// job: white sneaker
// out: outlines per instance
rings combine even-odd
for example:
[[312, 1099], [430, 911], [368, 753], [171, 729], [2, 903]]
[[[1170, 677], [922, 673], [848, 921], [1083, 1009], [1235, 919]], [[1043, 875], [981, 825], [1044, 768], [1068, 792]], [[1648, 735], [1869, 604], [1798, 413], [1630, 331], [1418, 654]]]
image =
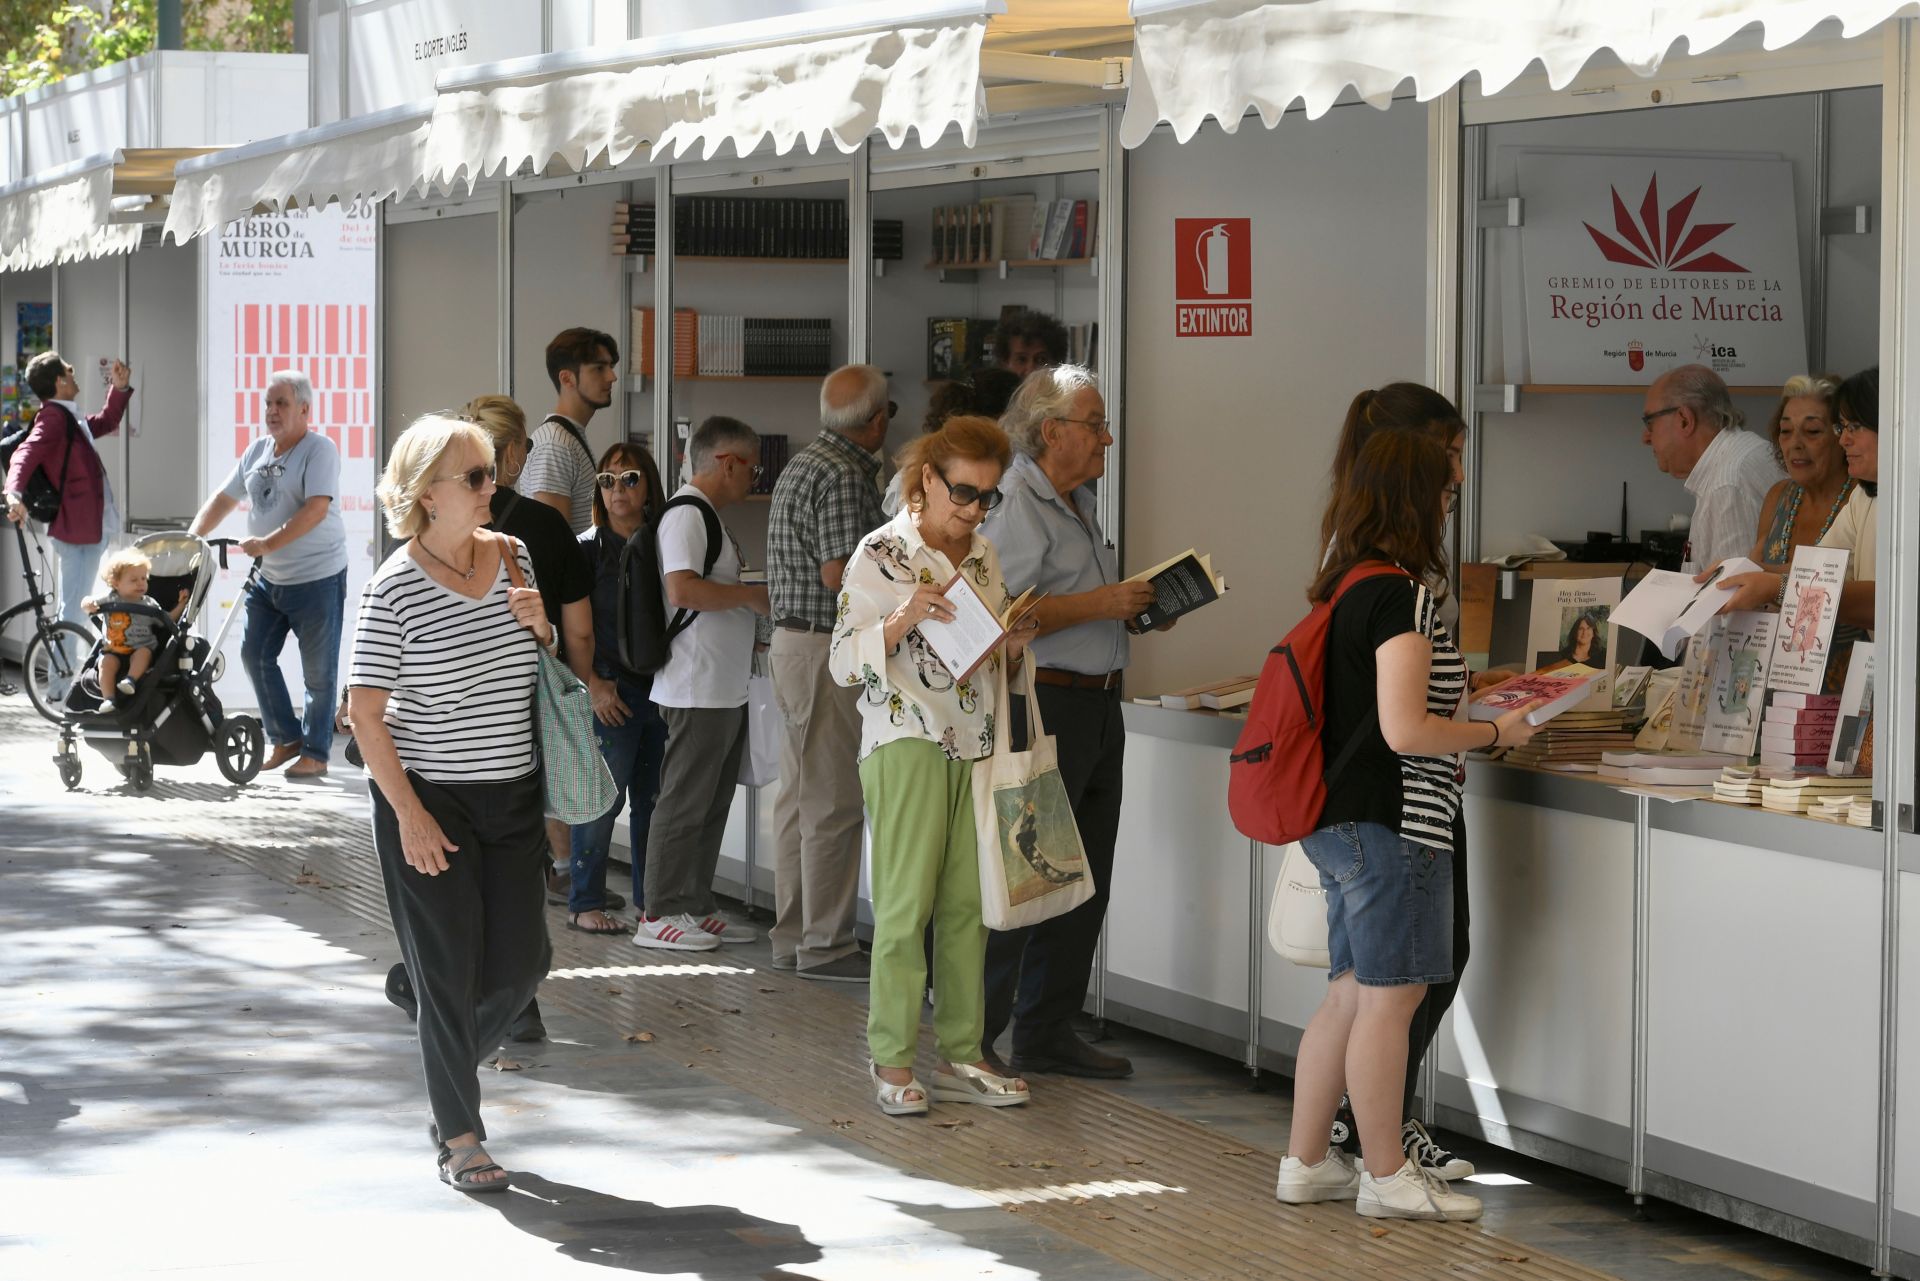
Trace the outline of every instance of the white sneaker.
[[720, 940], [705, 932], [691, 916], [684, 913], [669, 917], [649, 918], [642, 915], [638, 928], [632, 937], [632, 943], [638, 947], [688, 951], [705, 951], [718, 949]]
[[1421, 1168], [1417, 1162], [1408, 1159], [1392, 1177], [1375, 1180], [1364, 1168], [1360, 1171], [1356, 1210], [1362, 1217], [1462, 1221], [1475, 1220], [1482, 1216], [1482, 1204], [1478, 1198], [1451, 1190], [1443, 1180]]
[[1471, 1177], [1476, 1171], [1473, 1164], [1438, 1145], [1419, 1121], [1410, 1119], [1403, 1124], [1402, 1141], [1403, 1149], [1408, 1158], [1429, 1172], [1446, 1181], [1453, 1181]]
[[1280, 1164], [1275, 1195], [1282, 1203], [1297, 1204], [1354, 1199], [1359, 1187], [1359, 1173], [1352, 1159], [1335, 1147], [1317, 1165], [1309, 1165], [1291, 1155], [1285, 1156]]
[[758, 934], [750, 927], [734, 924], [716, 916], [710, 916], [697, 921], [698, 928], [725, 944], [739, 944], [750, 943], [756, 940]]
[[133, 681], [128, 678], [123, 678], [118, 681], [116, 688], [119, 694], [127, 696], [133, 695], [136, 691], [136, 687]]

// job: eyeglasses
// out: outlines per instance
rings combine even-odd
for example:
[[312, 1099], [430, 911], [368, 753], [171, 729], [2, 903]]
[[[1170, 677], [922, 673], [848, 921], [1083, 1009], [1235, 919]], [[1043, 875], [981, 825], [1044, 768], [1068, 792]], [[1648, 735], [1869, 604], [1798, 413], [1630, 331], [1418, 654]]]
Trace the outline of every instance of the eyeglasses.
[[753, 478], [757, 480], [764, 472], [764, 466], [737, 454], [727, 453], [717, 453], [713, 455], [716, 459], [729, 459], [739, 462], [748, 468]]
[[977, 502], [983, 513], [997, 507], [1005, 496], [997, 487], [982, 490], [967, 484], [956, 485], [949, 481], [939, 469], [935, 468], [935, 473], [946, 488], [950, 498], [956, 507], [964, 508]]
[[1841, 420], [1834, 424], [1833, 431], [1836, 436], [1841, 436], [1849, 432], [1859, 432], [1868, 431], [1877, 432], [1877, 428], [1860, 422], [1849, 420]]
[[464, 472], [435, 478], [436, 483], [440, 481], [454, 481], [462, 484], [468, 489], [477, 493], [496, 478], [497, 469], [495, 464], [490, 463], [472, 468]]
[[1682, 407], [1678, 406], [1671, 406], [1642, 414], [1640, 418], [1644, 427], [1650, 427], [1655, 420], [1665, 415], [1676, 412]]
[[1056, 421], [1071, 422], [1086, 426], [1097, 436], [1107, 434], [1110, 428], [1110, 420], [1104, 418], [1084, 419], [1061, 416]]
[[630, 490], [640, 487], [645, 481], [645, 475], [639, 470], [627, 470], [617, 474], [606, 472], [597, 473], [596, 479], [600, 490], [611, 491], [617, 485]]

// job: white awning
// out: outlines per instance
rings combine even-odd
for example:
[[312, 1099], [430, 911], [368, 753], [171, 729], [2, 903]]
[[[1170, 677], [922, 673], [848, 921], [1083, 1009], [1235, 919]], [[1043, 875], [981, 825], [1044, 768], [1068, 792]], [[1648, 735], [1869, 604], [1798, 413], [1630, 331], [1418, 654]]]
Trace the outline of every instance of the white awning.
[[1484, 93], [1494, 94], [1539, 60], [1555, 90], [1565, 86], [1595, 53], [1608, 48], [1635, 74], [1650, 76], [1681, 38], [1693, 55], [1717, 46], [1750, 24], [1762, 24], [1767, 50], [1792, 44], [1822, 21], [1839, 18], [1845, 36], [1860, 35], [1909, 5], [1903, 0], [1493, 0], [1300, 0], [1294, 3], [1259, 3], [1246, 0], [1132, 0], [1136, 42], [1134, 76], [1121, 131], [1124, 146], [1139, 146], [1163, 120], [1184, 143], [1210, 115], [1231, 133], [1250, 108], [1271, 128], [1296, 101], [1311, 119], [1325, 113], [1349, 87], [1371, 105], [1386, 108], [1399, 84], [1412, 79], [1417, 100], [1434, 99], [1471, 74], [1479, 74]]
[[179, 164], [164, 232], [178, 243], [215, 231], [257, 209], [275, 210], [404, 195], [419, 187], [425, 168], [425, 145], [434, 104], [418, 103], [233, 148]]
[[442, 73], [429, 141], [427, 175], [437, 185], [468, 183], [531, 163], [537, 172], [558, 164], [570, 171], [621, 164], [644, 146], [651, 156], [713, 155], [728, 141], [744, 156], [770, 137], [780, 154], [802, 141], [814, 152], [825, 137], [848, 153], [877, 130], [896, 148], [915, 130], [929, 144], [956, 121], [970, 140], [984, 108], [979, 55], [989, 16], [1006, 10], [1003, 0], [922, 0], [916, 7], [892, 3], [863, 4], [628, 42], [619, 46], [526, 58]]
[[172, 186], [174, 166], [184, 158], [202, 155], [206, 148], [171, 149], [125, 149], [82, 159], [0, 189], [0, 271], [22, 271], [128, 252], [139, 246], [143, 222], [152, 220], [149, 213]]

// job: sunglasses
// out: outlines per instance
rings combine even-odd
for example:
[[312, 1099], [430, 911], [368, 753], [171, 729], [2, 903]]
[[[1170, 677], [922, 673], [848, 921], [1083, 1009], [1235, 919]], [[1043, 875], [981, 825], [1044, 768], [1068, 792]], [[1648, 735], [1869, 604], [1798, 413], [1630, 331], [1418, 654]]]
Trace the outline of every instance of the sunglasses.
[[939, 469], [935, 468], [935, 473], [946, 488], [950, 498], [956, 507], [963, 508], [978, 503], [983, 513], [998, 507], [1005, 495], [997, 488], [982, 490], [967, 484], [952, 484]]
[[760, 478], [764, 471], [764, 466], [740, 455], [729, 453], [716, 453], [713, 457], [721, 459], [729, 459], [739, 462], [748, 467], [754, 480]]
[[495, 464], [490, 463], [472, 468], [463, 473], [457, 473], [453, 475], [437, 477], [435, 481], [453, 481], [458, 482], [468, 489], [477, 493], [496, 478], [497, 469]]
[[640, 487], [645, 481], [645, 475], [639, 470], [627, 470], [617, 474], [606, 472], [597, 473], [596, 480], [599, 488], [604, 491], [611, 491], [617, 484], [623, 488], [630, 490]]

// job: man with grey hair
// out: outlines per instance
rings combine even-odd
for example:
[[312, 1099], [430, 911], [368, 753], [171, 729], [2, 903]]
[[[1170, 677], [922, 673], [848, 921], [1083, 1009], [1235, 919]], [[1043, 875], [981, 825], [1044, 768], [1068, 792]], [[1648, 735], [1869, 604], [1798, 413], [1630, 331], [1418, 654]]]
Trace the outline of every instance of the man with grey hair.
[[1769, 444], [1743, 428], [1724, 381], [1710, 368], [1692, 363], [1661, 374], [1647, 390], [1641, 416], [1644, 443], [1650, 447], [1661, 471], [1683, 481], [1695, 500], [1683, 566], [1691, 572], [1748, 552], [1756, 537], [1760, 510], [1768, 492], [1784, 475]]
[[[274, 746], [263, 767], [270, 770], [291, 761], [288, 778], [316, 778], [327, 774], [334, 728], [336, 679], [343, 622], [347, 559], [344, 525], [338, 508], [340, 461], [336, 443], [310, 426], [314, 392], [307, 375], [289, 368], [270, 374], [263, 404], [266, 433], [249, 444], [221, 489], [209, 496], [190, 528], [199, 537], [211, 533], [244, 498], [248, 501], [247, 536], [239, 543], [241, 552], [262, 562], [246, 598], [242, 661], [256, 693], [266, 736]], [[278, 660], [290, 632], [299, 644], [304, 688], [303, 707], [296, 717]]]
[[775, 923], [769, 935], [774, 969], [795, 970], [801, 978], [858, 983], [869, 978], [869, 958], [859, 950], [854, 930], [861, 855], [863, 798], [858, 771], [860, 691], [839, 685], [828, 672], [827, 660], [846, 563], [862, 537], [885, 522], [876, 481], [892, 410], [885, 373], [870, 365], [854, 364], [837, 369], [824, 380], [820, 396], [821, 432], [783, 470], [773, 492], [768, 531], [768, 574], [775, 628], [770, 655], [776, 695], [785, 727], [775, 819]]
[[1124, 749], [1119, 680], [1130, 656], [1125, 622], [1153, 604], [1152, 586], [1121, 580], [1114, 550], [1099, 526], [1093, 484], [1104, 475], [1106, 450], [1114, 442], [1095, 375], [1078, 365], [1039, 368], [1025, 378], [1001, 421], [1018, 451], [1001, 485], [1006, 500], [989, 513], [981, 529], [998, 550], [1009, 593], [1045, 592], [1035, 611], [1040, 633], [1031, 645], [1038, 699], [1047, 732], [1055, 737], [1060, 769], [1095, 885], [1094, 897], [1072, 911], [1038, 925], [990, 935], [987, 954], [985, 1054], [997, 1064], [993, 1043], [1012, 1021], [1011, 1071], [1116, 1078], [1131, 1074], [1130, 1061], [1085, 1043], [1070, 1026], [1084, 1002], [1110, 888], [1121, 807]]
[[667, 662], [654, 674], [651, 695], [668, 728], [657, 801], [648, 834], [644, 882], [646, 899], [632, 943], [639, 947], [699, 952], [752, 939], [752, 932], [718, 917], [711, 887], [746, 739], [746, 701], [756, 633], [755, 615], [769, 612], [767, 586], [742, 583], [743, 563], [735, 541], [718, 518], [721, 510], [745, 499], [760, 471], [758, 435], [742, 421], [717, 415], [702, 422], [687, 444], [691, 478], [666, 504], [655, 534], [663, 594], [668, 615], [691, 615], [691, 622], [672, 639]]

